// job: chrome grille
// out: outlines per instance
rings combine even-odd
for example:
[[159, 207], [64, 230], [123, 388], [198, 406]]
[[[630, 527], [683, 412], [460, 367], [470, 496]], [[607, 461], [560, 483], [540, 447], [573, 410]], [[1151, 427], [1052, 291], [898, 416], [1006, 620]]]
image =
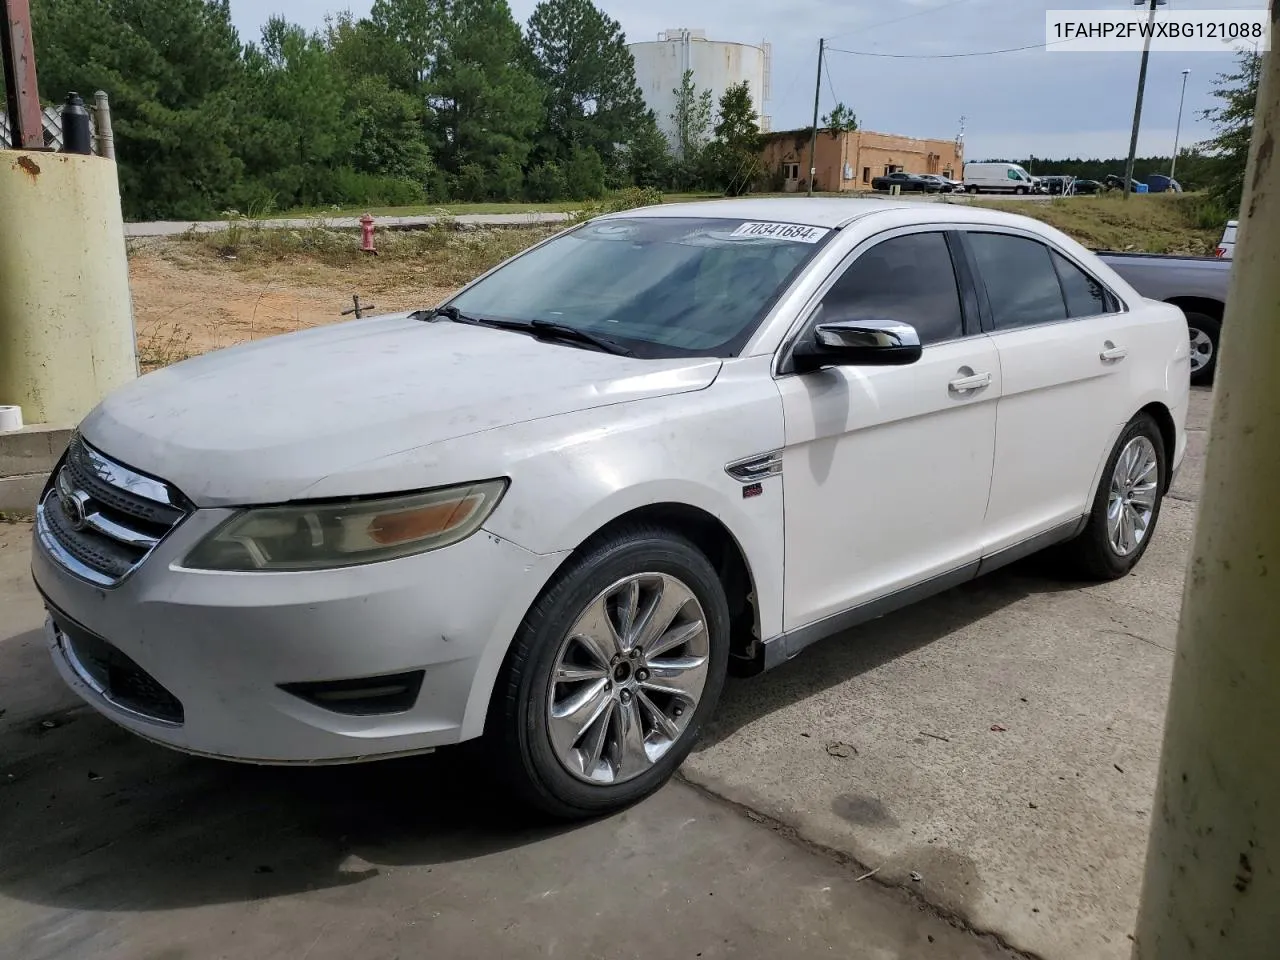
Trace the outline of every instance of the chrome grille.
[[161, 540], [189, 514], [191, 507], [178, 491], [162, 481], [138, 473], [94, 450], [78, 436], [74, 436], [45, 496], [37, 508], [37, 531], [43, 545], [62, 565], [81, 578], [103, 586], [114, 586], [135, 569]]

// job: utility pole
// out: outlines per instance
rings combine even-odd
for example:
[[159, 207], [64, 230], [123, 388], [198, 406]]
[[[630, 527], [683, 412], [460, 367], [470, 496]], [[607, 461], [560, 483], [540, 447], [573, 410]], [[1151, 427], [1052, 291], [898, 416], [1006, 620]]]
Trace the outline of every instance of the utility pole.
[[810, 144], [810, 169], [808, 183], [807, 196], [812, 197], [814, 190], [814, 181], [816, 177], [816, 150], [819, 116], [819, 106], [825, 46], [825, 40], [820, 38], [819, 45], [817, 75], [814, 100], [813, 121]]
[[1175, 137], [1173, 153], [1170, 170], [1169, 178], [1173, 181], [1175, 173], [1178, 155], [1180, 136], [1180, 128], [1185, 100], [1186, 87], [1190, 69], [1184, 69], [1182, 72], [1182, 86]]
[[44, 150], [43, 116], [39, 99], [29, 0], [0, 0], [0, 57], [3, 61], [3, 74], [6, 91], [6, 105], [12, 136], [11, 146], [15, 149]]
[[[1143, 102], [1153, 28], [1157, 6], [1165, 4], [1168, 0], [1149, 0], [1148, 31], [1145, 38], [1141, 61], [1130, 144], [1123, 187], [1123, 199], [1127, 200], [1131, 191]], [[1135, 0], [1134, 6], [1141, 5], [1144, 0]]]
[[[1274, 734], [1280, 729], [1280, 589], [1280, 400], [1274, 376], [1280, 357], [1280, 325], [1275, 322], [1280, 299], [1280, 197], [1272, 146], [1280, 136], [1280, 58], [1274, 49], [1264, 54], [1232, 276], [1210, 431], [1204, 487], [1183, 603], [1152, 823], [1133, 960], [1271, 960], [1276, 957], [1280, 885], [1280, 759]], [[1280, 2], [1271, 0], [1271, 23], [1280, 27]]]

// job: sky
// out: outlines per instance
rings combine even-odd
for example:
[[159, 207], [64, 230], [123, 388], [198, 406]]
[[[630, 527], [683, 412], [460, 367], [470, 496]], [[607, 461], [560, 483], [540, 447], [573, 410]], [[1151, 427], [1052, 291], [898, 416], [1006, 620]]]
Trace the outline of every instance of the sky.
[[[863, 129], [920, 137], [954, 138], [964, 117], [967, 158], [1120, 157], [1128, 152], [1140, 53], [1062, 53], [1035, 49], [1000, 55], [925, 60], [831, 54], [820, 94], [823, 113], [839, 99], [853, 108]], [[764, 107], [776, 130], [810, 125], [819, 36], [836, 49], [866, 53], [928, 55], [968, 53], [1044, 43], [1046, 10], [1075, 9], [1131, 10], [1128, 0], [597, 0], [597, 5], [621, 23], [629, 41], [654, 40], [662, 30], [682, 27], [706, 30], [707, 39], [772, 44], [772, 99]], [[1214, 78], [1234, 67], [1230, 53], [1152, 53], [1150, 60], [1138, 155], [1169, 155], [1173, 149], [1183, 71], [1190, 68], [1180, 143], [1185, 146], [1213, 135], [1200, 113], [1218, 102], [1210, 95]], [[327, 13], [348, 9], [358, 16], [367, 14], [372, 0], [231, 0], [232, 14], [243, 40], [256, 39], [265, 20], [274, 13], [307, 27], [321, 27]], [[1266, 9], [1266, 0], [1171, 0], [1173, 9]], [[537, 0], [508, 0], [517, 21], [526, 23]]]

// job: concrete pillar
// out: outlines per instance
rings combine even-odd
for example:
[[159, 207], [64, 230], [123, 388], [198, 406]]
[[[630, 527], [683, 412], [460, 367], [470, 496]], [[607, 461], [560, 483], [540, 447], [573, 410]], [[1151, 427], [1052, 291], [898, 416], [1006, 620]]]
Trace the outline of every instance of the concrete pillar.
[[6, 214], [0, 242], [0, 404], [21, 405], [25, 422], [73, 426], [109, 392], [138, 375], [123, 224], [115, 163], [98, 157], [46, 152], [0, 151], [0, 209]]
[[109, 98], [107, 92], [99, 90], [95, 94], [95, 100], [93, 113], [97, 144], [95, 153], [99, 156], [112, 161], [116, 159]]
[[[1216, 389], [1204, 488], [1185, 593], [1134, 955], [1141, 960], [1213, 959], [1270, 960], [1280, 955], [1280, 393], [1275, 372], [1280, 368], [1280, 118], [1280, 59], [1273, 50], [1264, 60], [1257, 110]], [[1273, 36], [1280, 10], [1272, 0]]]

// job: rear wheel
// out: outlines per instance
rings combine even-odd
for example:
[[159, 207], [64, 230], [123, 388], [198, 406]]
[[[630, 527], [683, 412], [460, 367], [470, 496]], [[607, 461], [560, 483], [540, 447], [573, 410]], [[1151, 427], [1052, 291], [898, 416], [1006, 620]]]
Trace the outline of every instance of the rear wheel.
[[1077, 538], [1063, 546], [1062, 554], [1069, 573], [1093, 580], [1112, 580], [1125, 576], [1137, 565], [1148, 547], [1157, 525], [1168, 478], [1167, 453], [1158, 425], [1150, 415], [1143, 413], [1134, 418], [1122, 433], [1106, 465], [1085, 529]]
[[511, 784], [535, 807], [560, 818], [580, 818], [611, 812], [647, 796], [667, 781], [691, 750], [719, 698], [727, 670], [730, 620], [724, 589], [708, 559], [686, 539], [660, 528], [640, 526], [623, 529], [588, 547], [554, 581], [529, 611], [516, 637], [503, 679], [497, 689], [488, 732]]
[[1198, 385], [1207, 385], [1213, 382], [1218, 355], [1221, 327], [1220, 321], [1206, 314], [1187, 311], [1186, 315], [1190, 344], [1191, 383]]

